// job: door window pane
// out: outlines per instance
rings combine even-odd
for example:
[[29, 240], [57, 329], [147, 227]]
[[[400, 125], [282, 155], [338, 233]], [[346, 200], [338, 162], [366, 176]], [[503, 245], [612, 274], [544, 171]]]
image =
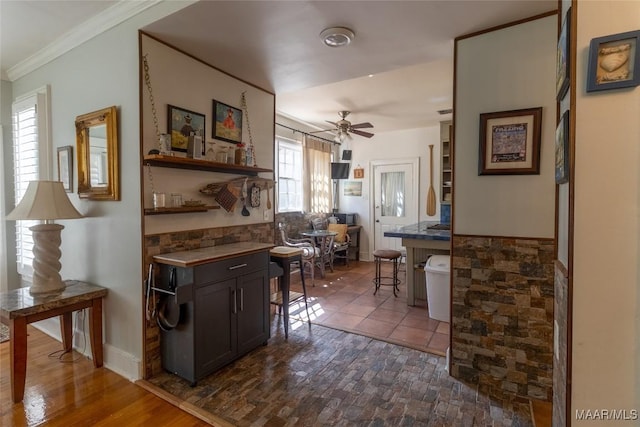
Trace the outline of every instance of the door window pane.
[[405, 180], [405, 172], [383, 172], [381, 175], [381, 216], [401, 217], [405, 217], [405, 190], [404, 186]]

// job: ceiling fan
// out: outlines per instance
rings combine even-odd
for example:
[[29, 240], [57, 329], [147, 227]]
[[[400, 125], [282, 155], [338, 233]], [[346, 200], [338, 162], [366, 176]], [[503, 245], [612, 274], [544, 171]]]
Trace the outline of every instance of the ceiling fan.
[[343, 142], [346, 137], [352, 138], [350, 134], [362, 136], [370, 139], [375, 134], [358, 129], [373, 128], [372, 124], [368, 122], [353, 124], [345, 118], [350, 114], [350, 111], [345, 111], [343, 110], [338, 113], [341, 118], [342, 119], [336, 122], [326, 121], [335, 126], [335, 128], [317, 132], [333, 131], [337, 132], [336, 140]]

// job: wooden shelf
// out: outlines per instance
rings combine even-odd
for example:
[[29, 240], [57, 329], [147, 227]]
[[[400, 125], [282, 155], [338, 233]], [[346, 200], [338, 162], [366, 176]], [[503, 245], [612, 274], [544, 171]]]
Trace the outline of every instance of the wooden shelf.
[[270, 169], [260, 168], [256, 167], [214, 162], [206, 160], [197, 159], [182, 157], [158, 155], [146, 155], [143, 161], [144, 165], [148, 164], [152, 166], [206, 171], [226, 173], [234, 173], [252, 176], [256, 176], [261, 172], [274, 172]]
[[191, 213], [206, 212], [210, 210], [220, 209], [220, 206], [185, 206], [181, 207], [169, 207], [154, 209], [144, 209], [144, 215], [161, 215], [170, 214]]

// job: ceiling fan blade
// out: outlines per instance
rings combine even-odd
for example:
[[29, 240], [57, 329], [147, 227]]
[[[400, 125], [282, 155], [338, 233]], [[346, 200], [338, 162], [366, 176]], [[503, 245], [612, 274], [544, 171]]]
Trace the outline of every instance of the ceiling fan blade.
[[371, 123], [367, 122], [356, 124], [351, 126], [352, 129], [371, 128], [373, 128], [373, 126]]
[[316, 133], [329, 132], [335, 131], [335, 129], [326, 129], [324, 130], [319, 130], [307, 132], [307, 133], [312, 134]]
[[324, 120], [328, 123], [329, 123], [337, 128], [338, 126], [336, 122], [332, 122], [327, 120]]
[[371, 138], [375, 134], [367, 132], [353, 129], [349, 132], [351, 133], [368, 138]]

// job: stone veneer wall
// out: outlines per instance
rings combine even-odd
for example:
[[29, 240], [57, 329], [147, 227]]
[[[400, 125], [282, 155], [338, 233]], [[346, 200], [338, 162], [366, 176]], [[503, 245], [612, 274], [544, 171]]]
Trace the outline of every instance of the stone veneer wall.
[[551, 401], [552, 389], [554, 282], [554, 239], [539, 239], [467, 236], [454, 235], [452, 239], [452, 328], [451, 375], [463, 381], [478, 385], [479, 391], [494, 397], [524, 399], [532, 398]]
[[555, 323], [554, 327], [557, 328], [558, 349], [556, 356], [553, 360], [553, 403], [552, 426], [566, 426], [567, 422], [566, 418], [567, 414], [567, 398], [566, 389], [568, 381], [567, 373], [568, 353], [568, 339], [569, 315], [568, 273], [562, 262], [556, 261], [554, 274], [555, 278], [555, 298], [554, 311]]
[[[247, 241], [270, 243], [274, 243], [274, 223], [260, 223], [258, 224], [183, 231], [145, 236], [144, 245], [145, 272], [148, 272], [148, 265], [153, 262], [153, 256], [158, 254], [175, 252]], [[161, 371], [160, 336], [160, 330], [155, 320], [147, 320], [145, 324], [145, 346], [144, 350], [145, 364], [144, 378], [149, 378]]]

